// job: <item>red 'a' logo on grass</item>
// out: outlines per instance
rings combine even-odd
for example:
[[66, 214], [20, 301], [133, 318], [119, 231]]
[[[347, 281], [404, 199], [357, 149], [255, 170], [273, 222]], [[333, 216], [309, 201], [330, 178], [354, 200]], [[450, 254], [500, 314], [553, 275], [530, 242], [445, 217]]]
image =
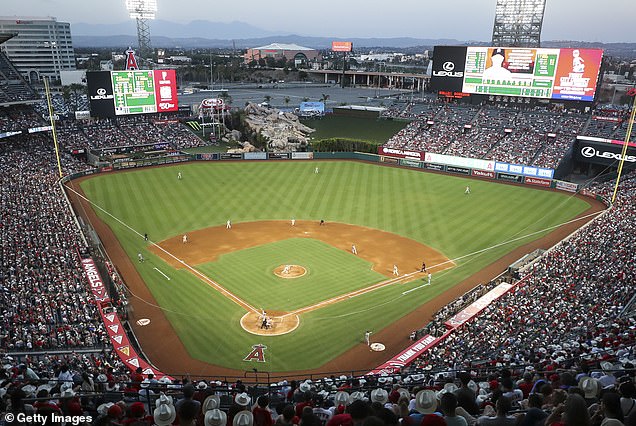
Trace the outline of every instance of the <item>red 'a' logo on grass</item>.
[[265, 362], [264, 351], [264, 350], [268, 347], [262, 344], [252, 345], [252, 350], [244, 359], [244, 361], [248, 361], [249, 362], [254, 361], [261, 362]]

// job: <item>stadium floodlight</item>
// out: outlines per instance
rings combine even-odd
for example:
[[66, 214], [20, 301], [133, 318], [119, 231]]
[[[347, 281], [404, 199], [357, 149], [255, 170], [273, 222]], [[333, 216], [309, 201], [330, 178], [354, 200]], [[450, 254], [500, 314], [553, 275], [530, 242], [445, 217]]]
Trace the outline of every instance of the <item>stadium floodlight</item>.
[[154, 19], [157, 11], [157, 0], [126, 0], [126, 5], [129, 15], [131, 19]]
[[147, 62], [151, 55], [150, 32], [149, 26], [147, 21], [155, 18], [157, 10], [157, 0], [126, 0], [126, 6], [131, 19], [135, 19], [137, 24], [138, 46], [138, 57]]
[[492, 45], [502, 47], [506, 46], [515, 47], [540, 47], [541, 34], [546, 0], [497, 0], [492, 37]]

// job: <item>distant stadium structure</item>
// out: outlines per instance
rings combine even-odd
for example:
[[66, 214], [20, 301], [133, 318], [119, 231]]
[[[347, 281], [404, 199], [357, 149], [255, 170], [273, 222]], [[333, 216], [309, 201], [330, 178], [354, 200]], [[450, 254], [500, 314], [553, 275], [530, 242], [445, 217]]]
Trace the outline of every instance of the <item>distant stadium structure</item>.
[[259, 61], [260, 59], [273, 58], [277, 60], [283, 58], [287, 61], [293, 61], [296, 66], [301, 64], [319, 60], [321, 59], [320, 51], [294, 44], [273, 43], [265, 46], [246, 49], [248, 50], [244, 57], [246, 63], [254, 61]]
[[519, 47], [540, 47], [542, 25], [543, 21], [546, 0], [497, 0], [495, 17], [492, 36], [492, 46], [500, 47], [504, 46]]

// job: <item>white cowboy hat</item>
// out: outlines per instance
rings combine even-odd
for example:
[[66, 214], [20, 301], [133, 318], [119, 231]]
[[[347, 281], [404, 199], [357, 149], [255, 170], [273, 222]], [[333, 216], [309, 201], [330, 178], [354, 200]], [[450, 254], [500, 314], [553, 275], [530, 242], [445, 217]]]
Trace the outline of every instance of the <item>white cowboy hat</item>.
[[436, 409], [437, 405], [437, 400], [435, 392], [431, 390], [421, 390], [416, 394], [415, 401], [415, 410], [422, 414], [427, 414], [434, 413]]
[[176, 410], [173, 404], [160, 404], [154, 411], [153, 415], [155, 424], [159, 426], [166, 426], [171, 425], [174, 421], [176, 417]]
[[227, 421], [227, 417], [226, 413], [217, 408], [205, 411], [204, 426], [226, 426]]
[[386, 390], [378, 388], [371, 391], [371, 402], [378, 402], [382, 404], [384, 404], [388, 402], [388, 393]]

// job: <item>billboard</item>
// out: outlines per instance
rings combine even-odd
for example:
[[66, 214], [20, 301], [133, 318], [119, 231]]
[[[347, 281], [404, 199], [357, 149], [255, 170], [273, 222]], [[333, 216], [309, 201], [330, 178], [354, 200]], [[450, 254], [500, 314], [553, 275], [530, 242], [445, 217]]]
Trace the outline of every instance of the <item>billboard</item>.
[[431, 86], [434, 90], [453, 91], [474, 94], [493, 95], [585, 101], [593, 101], [603, 53], [601, 49], [560, 49], [538, 48], [459, 46], [435, 46]]
[[636, 148], [628, 146], [625, 156], [622, 156], [622, 146], [618, 144], [602, 142], [598, 138], [578, 137], [574, 151], [574, 156], [575, 160], [585, 163], [590, 163], [614, 167], [618, 167], [620, 162], [624, 157], [624, 167], [628, 169], [636, 169]]
[[87, 87], [91, 113], [93, 116], [100, 117], [115, 117], [114, 102], [114, 98], [113, 89], [110, 71], [98, 71], [96, 72], [87, 72]]
[[332, 41], [332, 51], [337, 52], [351, 52], [353, 47], [353, 43], [352, 42], [344, 41]]
[[178, 105], [175, 70], [130, 70], [126, 71], [103, 71], [87, 73], [87, 82], [92, 116], [101, 117], [113, 117], [117, 115], [123, 115], [178, 111]]

